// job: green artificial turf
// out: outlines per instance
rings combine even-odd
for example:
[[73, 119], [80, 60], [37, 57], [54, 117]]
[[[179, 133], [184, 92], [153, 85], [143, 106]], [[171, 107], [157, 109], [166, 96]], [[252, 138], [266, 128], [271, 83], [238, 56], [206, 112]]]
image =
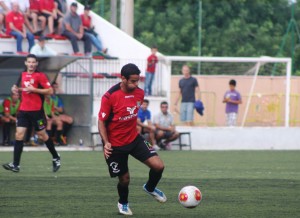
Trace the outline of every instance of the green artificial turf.
[[[159, 152], [166, 166], [162, 179], [158, 187], [165, 192], [169, 200], [164, 204], [160, 204], [142, 190], [142, 185], [146, 182], [148, 175], [147, 167], [130, 157], [129, 165], [131, 176], [129, 203], [135, 217], [271, 217], [300, 217], [300, 151], [181, 151]], [[53, 174], [50, 154], [46, 152], [23, 152], [20, 174], [0, 169], [0, 218], [26, 217], [30, 218], [37, 217], [41, 218], [48, 217], [81, 217], [85, 218], [96, 217], [118, 217], [116, 204], [118, 199], [116, 188], [117, 180], [109, 177], [107, 167], [101, 152], [61, 152], [62, 160], [62, 166], [59, 172]], [[183, 208], [177, 201], [178, 192], [184, 185], [194, 185], [201, 189], [203, 198], [199, 206], [193, 209]], [[12, 152], [0, 152], [0, 158], [1, 164], [10, 161], [12, 157]]]

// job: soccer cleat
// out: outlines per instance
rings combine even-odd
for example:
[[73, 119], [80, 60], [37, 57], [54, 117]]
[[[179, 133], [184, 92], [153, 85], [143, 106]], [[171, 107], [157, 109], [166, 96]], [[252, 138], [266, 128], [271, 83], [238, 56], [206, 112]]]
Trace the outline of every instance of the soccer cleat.
[[118, 202], [119, 215], [120, 214], [126, 215], [130, 216], [133, 215], [132, 211], [130, 210], [128, 202], [127, 204], [121, 204]]
[[59, 169], [61, 165], [60, 158], [60, 154], [59, 157], [54, 159], [53, 159], [52, 163], [53, 161], [53, 172], [57, 172]]
[[160, 190], [156, 188], [155, 188], [153, 192], [149, 192], [146, 188], [146, 184], [144, 184], [143, 187], [144, 191], [154, 197], [158, 202], [163, 203], [167, 201], [167, 198], [164, 193]]
[[16, 166], [12, 163], [6, 163], [8, 164], [4, 164], [2, 165], [4, 169], [9, 170], [13, 172], [17, 172], [16, 173], [20, 171], [20, 166]]

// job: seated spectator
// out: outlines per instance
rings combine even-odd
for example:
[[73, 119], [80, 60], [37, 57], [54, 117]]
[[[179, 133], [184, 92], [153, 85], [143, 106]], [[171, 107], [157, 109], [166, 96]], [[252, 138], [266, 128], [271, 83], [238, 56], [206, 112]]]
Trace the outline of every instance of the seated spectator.
[[157, 142], [160, 142], [159, 145], [162, 149], [165, 149], [169, 147], [169, 143], [175, 140], [179, 137], [179, 133], [176, 131], [173, 119], [173, 117], [168, 111], [168, 103], [166, 102], [162, 102], [160, 106], [161, 110], [159, 114], [154, 117], [154, 124], [156, 128], [156, 138]]
[[11, 125], [14, 124], [15, 126], [16, 120], [16, 115], [19, 109], [20, 103], [20, 98], [19, 93], [12, 93], [10, 97], [6, 98], [3, 103], [3, 113], [1, 117], [1, 121], [4, 123], [3, 128], [3, 145], [7, 146], [11, 144], [11, 138], [10, 140], [11, 131], [10, 133]]
[[[30, 19], [32, 20], [33, 28], [34, 35], [38, 36], [42, 34], [45, 29], [46, 25], [46, 17], [45, 17], [41, 15], [40, 6], [40, 0], [29, 0], [30, 4], [29, 10], [30, 12]], [[38, 30], [38, 21], [40, 21], [41, 25], [41, 30]]]
[[82, 23], [84, 30], [85, 34], [90, 38], [91, 42], [96, 48], [98, 53], [103, 54], [103, 53], [107, 53], [107, 48], [103, 48], [102, 44], [99, 38], [97, 33], [94, 31], [94, 27], [92, 23], [91, 16], [90, 18], [89, 14], [91, 7], [88, 5], [86, 5], [84, 9], [84, 13], [80, 16], [82, 21]]
[[46, 95], [45, 98], [44, 103], [43, 105], [47, 121], [47, 125], [46, 130], [50, 138], [51, 137], [53, 136], [52, 127], [54, 125], [56, 125], [56, 130], [57, 128], [56, 135], [56, 136], [54, 140], [52, 140], [56, 142], [56, 144], [63, 144], [62, 139], [61, 141], [63, 124], [59, 117], [55, 113], [54, 106], [54, 102], [51, 97], [50, 95]]
[[29, 0], [18, 0], [20, 11], [23, 15], [24, 17], [25, 25], [31, 33], [35, 34], [35, 30], [34, 30], [32, 25], [30, 21], [31, 17], [30, 10], [30, 5]]
[[155, 134], [155, 126], [152, 124], [151, 119], [151, 113], [148, 109], [149, 101], [146, 99], [144, 99], [142, 104], [138, 112], [137, 126], [137, 130], [139, 134], [143, 135], [147, 133], [149, 134], [150, 141], [153, 147], [153, 148], [157, 150], [158, 146], [156, 145]]
[[9, 0], [0, 0], [0, 35], [5, 35], [4, 29], [5, 17], [7, 13], [11, 10], [11, 1]]
[[52, 83], [53, 90], [53, 94], [51, 97], [54, 102], [54, 112], [56, 116], [58, 116], [61, 121], [63, 125], [63, 131], [61, 135], [61, 141], [63, 144], [67, 144], [67, 134], [73, 124], [73, 118], [65, 113], [64, 108], [63, 100], [56, 95], [58, 88], [59, 88], [57, 83], [55, 82]]
[[40, 36], [38, 40], [38, 43], [34, 45], [30, 51], [30, 53], [35, 55], [38, 56], [53, 56], [57, 55], [57, 52], [52, 49], [48, 46], [46, 44], [46, 38], [44, 36]]
[[55, 5], [57, 12], [57, 13], [60, 17], [64, 18], [67, 13], [67, 4], [66, 0], [55, 0]]
[[26, 38], [28, 39], [29, 47], [28, 51], [30, 51], [30, 50], [34, 44], [34, 35], [31, 33], [26, 31], [26, 28], [24, 22], [24, 17], [19, 11], [19, 4], [15, 2], [13, 3], [12, 4], [12, 11], [7, 14], [6, 18], [6, 22], [7, 34], [16, 37], [17, 43], [17, 53], [20, 54], [27, 54], [27, 52], [23, 52], [22, 47], [22, 40]]
[[56, 6], [55, 5], [54, 0], [40, 0], [40, 7], [41, 15], [45, 17], [46, 17], [47, 22], [49, 30], [49, 34], [45, 35], [50, 38], [55, 38], [56, 35], [55, 34], [54, 27], [58, 27], [58, 34], [62, 34], [61, 33], [63, 18], [59, 15], [58, 15]]
[[77, 13], [77, 3], [73, 2], [70, 7], [70, 13], [67, 14], [64, 19], [63, 26], [63, 33], [62, 35], [66, 36], [71, 42], [73, 50], [75, 55], [83, 56], [83, 54], [79, 52], [78, 41], [79, 40], [85, 41], [84, 42], [84, 51], [86, 55], [90, 55], [91, 51], [91, 41], [90, 39], [84, 31], [80, 16]]

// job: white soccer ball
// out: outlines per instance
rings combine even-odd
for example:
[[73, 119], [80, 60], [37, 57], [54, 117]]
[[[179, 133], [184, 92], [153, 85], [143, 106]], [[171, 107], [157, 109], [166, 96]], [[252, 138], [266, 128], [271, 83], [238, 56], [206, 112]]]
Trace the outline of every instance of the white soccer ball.
[[182, 205], [187, 208], [195, 208], [200, 202], [202, 198], [202, 196], [201, 192], [197, 187], [193, 186], [184, 186], [180, 191], [178, 195], [178, 199], [181, 205]]

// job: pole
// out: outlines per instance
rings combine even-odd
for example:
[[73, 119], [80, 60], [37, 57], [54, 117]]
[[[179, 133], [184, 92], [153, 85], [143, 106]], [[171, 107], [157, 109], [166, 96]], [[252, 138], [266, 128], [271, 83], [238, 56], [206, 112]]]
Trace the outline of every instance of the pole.
[[105, 5], [105, 4], [104, 0], [100, 0], [100, 16], [103, 17], [104, 17], [104, 13], [105, 9], [104, 11]]
[[295, 4], [294, 2], [291, 6], [291, 17], [292, 21], [290, 22], [292, 22], [291, 31], [291, 50], [292, 66], [292, 73], [296, 72], [295, 71], [295, 63], [294, 59], [295, 49], [295, 25], [296, 23], [294, 17], [294, 12]]
[[289, 127], [290, 117], [290, 99], [291, 83], [291, 77], [292, 71], [291, 73], [292, 65], [291, 61], [293, 60], [289, 61], [288, 62], [286, 65], [287, 76], [286, 77], [286, 88], [285, 111], [285, 127]]
[[[202, 0], [199, 0], [199, 7], [198, 24], [198, 56], [201, 56], [201, 49], [202, 45], [201, 41], [202, 35]], [[198, 65], [198, 69], [197, 74], [200, 75], [201, 73], [201, 62], [199, 62]]]
[[111, 12], [111, 16], [110, 20], [113, 25], [117, 26], [117, 0], [111, 0], [110, 6]]
[[133, 30], [134, 12], [134, 0], [121, 0], [121, 8], [120, 25], [121, 29], [128, 34], [128, 35], [133, 36]]

